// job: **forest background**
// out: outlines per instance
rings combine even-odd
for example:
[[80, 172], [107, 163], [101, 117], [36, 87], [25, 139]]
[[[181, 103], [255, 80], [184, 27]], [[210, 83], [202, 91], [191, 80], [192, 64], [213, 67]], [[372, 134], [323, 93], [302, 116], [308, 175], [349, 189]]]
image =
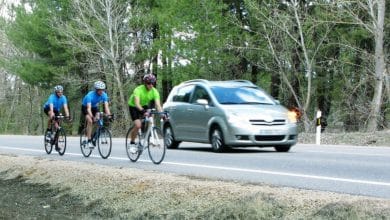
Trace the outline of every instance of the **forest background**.
[[152, 72], [157, 75], [157, 87], [164, 101], [172, 87], [186, 80], [201, 78], [213, 80], [247, 79], [263, 88], [288, 108], [299, 108], [302, 113], [299, 129], [304, 132], [313, 132], [315, 127], [315, 116], [318, 109], [322, 111], [323, 119], [328, 125], [327, 131], [370, 132], [390, 129], [390, 75], [388, 71], [390, 42], [390, 11], [385, 9], [390, 0], [245, 0], [22, 0], [18, 1], [0, 0], [0, 133], [25, 134], [42, 134], [46, 125], [46, 119], [42, 107], [55, 85], [60, 84], [64, 86], [73, 120], [68, 126], [68, 133], [77, 134], [84, 123], [81, 114], [81, 99], [93, 86], [93, 81], [102, 80], [108, 85], [107, 91], [111, 100], [111, 110], [118, 118], [112, 125], [114, 135], [123, 135], [131, 120], [128, 112], [127, 99], [146, 73]]

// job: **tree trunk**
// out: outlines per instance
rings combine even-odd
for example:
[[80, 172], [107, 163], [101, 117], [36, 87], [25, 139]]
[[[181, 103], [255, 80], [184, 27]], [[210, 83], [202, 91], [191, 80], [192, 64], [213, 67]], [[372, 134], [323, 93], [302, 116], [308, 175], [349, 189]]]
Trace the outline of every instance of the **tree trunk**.
[[383, 26], [384, 28], [385, 6], [385, 0], [377, 0], [377, 14], [376, 21], [374, 26], [375, 44], [375, 86], [374, 95], [371, 104], [371, 109], [367, 126], [367, 131], [372, 132], [376, 131], [378, 127], [378, 123], [380, 119], [380, 111], [382, 103], [383, 89], [384, 80], [385, 72], [384, 51], [383, 44], [384, 33]]

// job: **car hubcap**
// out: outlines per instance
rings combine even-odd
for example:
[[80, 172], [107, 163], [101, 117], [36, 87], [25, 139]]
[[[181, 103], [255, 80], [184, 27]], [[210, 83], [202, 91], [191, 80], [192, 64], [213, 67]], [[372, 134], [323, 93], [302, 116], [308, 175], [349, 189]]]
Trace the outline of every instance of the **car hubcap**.
[[172, 133], [171, 128], [168, 127], [166, 130], [165, 137], [165, 141], [167, 146], [171, 146], [173, 142], [173, 137]]
[[222, 141], [220, 136], [220, 132], [219, 134], [218, 130], [215, 130], [212, 137], [212, 144], [215, 150], [216, 148], [216, 150], [220, 149], [221, 145], [222, 145]]

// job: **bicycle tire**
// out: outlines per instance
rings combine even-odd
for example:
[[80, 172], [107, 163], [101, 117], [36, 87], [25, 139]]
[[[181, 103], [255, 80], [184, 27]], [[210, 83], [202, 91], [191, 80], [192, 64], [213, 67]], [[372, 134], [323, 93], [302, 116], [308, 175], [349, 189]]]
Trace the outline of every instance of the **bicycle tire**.
[[165, 156], [166, 151], [166, 147], [163, 134], [162, 133], [161, 129], [157, 127], [153, 127], [149, 136], [147, 146], [148, 144], [148, 149], [149, 157], [154, 164], [160, 164], [163, 160]]
[[[131, 138], [130, 135], [131, 131], [134, 127], [136, 125], [134, 125], [130, 127], [127, 132], [126, 137], [125, 147], [127, 155], [130, 160], [130, 161], [135, 162], [138, 160], [141, 154], [141, 152], [138, 147], [137, 153], [134, 153], [130, 152], [130, 142]], [[137, 133], [138, 139], [138, 146], [140, 145], [140, 140], [141, 140], [138, 134]]]
[[57, 131], [56, 136], [56, 141], [55, 143], [58, 150], [59, 155], [63, 156], [66, 150], [67, 144], [66, 134], [64, 129], [62, 128], [61, 128]]
[[89, 157], [91, 155], [92, 151], [92, 149], [88, 148], [86, 148], [86, 144], [88, 141], [88, 139], [86, 135], [86, 128], [84, 128], [80, 134], [80, 148], [82, 153], [84, 157]]
[[51, 144], [51, 141], [49, 141], [45, 138], [50, 134], [47, 134], [52, 132], [46, 131], [44, 135], [44, 147], [47, 154], [51, 154], [53, 147]]
[[98, 134], [97, 139], [96, 141], [98, 146], [98, 150], [100, 155], [103, 159], [107, 159], [110, 155], [112, 147], [112, 138], [111, 133], [107, 128], [103, 127], [102, 127], [98, 130]]

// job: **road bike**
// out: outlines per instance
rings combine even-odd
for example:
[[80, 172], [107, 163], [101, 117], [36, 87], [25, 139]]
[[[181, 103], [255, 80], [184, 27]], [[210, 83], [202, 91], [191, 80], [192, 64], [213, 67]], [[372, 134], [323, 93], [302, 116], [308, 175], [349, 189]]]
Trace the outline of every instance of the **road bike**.
[[112, 147], [112, 137], [111, 132], [106, 125], [110, 121], [114, 120], [114, 115], [106, 115], [99, 111], [96, 115], [96, 120], [93, 124], [95, 130], [92, 135], [92, 145], [88, 146], [87, 128], [86, 124], [80, 135], [80, 148], [82, 153], [84, 157], [89, 157], [96, 146], [97, 145], [100, 156], [104, 159], [107, 159], [110, 155]]
[[143, 123], [141, 127], [138, 131], [137, 136], [135, 140], [137, 147], [136, 151], [132, 151], [130, 143], [131, 137], [131, 132], [135, 125], [132, 125], [128, 130], [126, 136], [126, 141], [125, 146], [127, 154], [129, 158], [132, 162], [136, 162], [139, 158], [144, 150], [148, 150], [149, 157], [154, 164], [160, 164], [163, 160], [165, 156], [166, 151], [166, 147], [161, 129], [157, 125], [156, 127], [155, 118], [153, 115], [160, 115], [168, 121], [168, 112], [158, 112], [153, 108], [146, 117], [142, 119], [141, 123]]
[[61, 114], [54, 116], [50, 123], [50, 130], [47, 130], [44, 135], [44, 147], [47, 154], [51, 154], [53, 147], [54, 144], [56, 150], [61, 156], [64, 155], [66, 148], [67, 141], [66, 140], [66, 133], [64, 129], [63, 129], [61, 125], [62, 121], [66, 118], [69, 119], [69, 117], [64, 116]]

